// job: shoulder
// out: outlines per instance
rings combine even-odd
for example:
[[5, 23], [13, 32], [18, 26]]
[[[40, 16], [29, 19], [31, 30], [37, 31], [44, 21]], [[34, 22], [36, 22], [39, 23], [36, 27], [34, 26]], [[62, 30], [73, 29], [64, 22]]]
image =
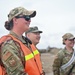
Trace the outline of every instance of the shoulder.
[[[1, 56], [6, 59], [10, 58], [11, 56], [16, 54], [17, 56], [19, 54], [19, 50], [20, 50], [16, 43], [12, 40], [7, 40], [2, 44], [1, 49]], [[3, 60], [4, 60], [4, 59], [3, 58]]]
[[57, 54], [60, 59], [64, 57], [65, 55], [65, 51], [66, 50], [62, 49], [57, 53], [59, 54]]
[[64, 58], [64, 50], [62, 48], [55, 57], [54, 60], [55, 65], [56, 64], [60, 64], [61, 63], [63, 58]]
[[55, 59], [57, 59], [61, 60], [64, 56], [65, 54], [64, 49], [62, 49], [56, 54]]
[[1, 49], [2, 54], [3, 53], [7, 51], [7, 50], [12, 51], [10, 50], [14, 50], [18, 48], [18, 46], [15, 41], [11, 39], [12, 40], [7, 40], [2, 44]]
[[12, 40], [6, 40], [2, 45], [2, 47], [7, 47], [5, 46], [9, 47], [10, 45], [14, 45], [14, 41]]

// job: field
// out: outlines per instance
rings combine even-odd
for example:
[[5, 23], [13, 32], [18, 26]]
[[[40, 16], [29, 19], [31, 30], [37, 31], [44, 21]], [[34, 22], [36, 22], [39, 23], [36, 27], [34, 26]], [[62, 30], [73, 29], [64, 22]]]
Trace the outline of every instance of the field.
[[54, 58], [55, 55], [50, 53], [41, 53], [41, 58], [44, 70], [46, 74], [47, 75], [53, 75], [52, 70], [52, 66]]

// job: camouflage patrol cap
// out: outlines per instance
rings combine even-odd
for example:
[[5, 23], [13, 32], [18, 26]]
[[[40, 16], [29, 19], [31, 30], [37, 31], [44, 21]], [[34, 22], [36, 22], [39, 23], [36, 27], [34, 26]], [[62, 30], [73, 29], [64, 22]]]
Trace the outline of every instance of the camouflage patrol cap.
[[8, 21], [11, 21], [15, 16], [22, 15], [29, 15], [30, 17], [34, 17], [36, 15], [36, 11], [30, 11], [22, 7], [17, 7], [13, 9], [12, 9], [8, 15]]
[[66, 39], [70, 40], [71, 39], [75, 39], [74, 35], [70, 33], [67, 33], [62, 36], [63, 39], [63, 44], [66, 44], [64, 42]]
[[36, 26], [34, 27], [30, 27], [28, 31], [25, 32], [25, 34], [34, 32], [35, 34], [37, 32], [42, 33], [42, 31], [37, 28], [39, 27]]
[[64, 39], [75, 39], [74, 35], [70, 33], [67, 33], [61, 37]]

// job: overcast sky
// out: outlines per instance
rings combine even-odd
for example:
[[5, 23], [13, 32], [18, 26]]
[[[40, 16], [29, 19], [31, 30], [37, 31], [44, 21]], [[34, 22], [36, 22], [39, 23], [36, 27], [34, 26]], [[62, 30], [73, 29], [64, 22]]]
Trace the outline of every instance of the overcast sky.
[[4, 25], [5, 21], [9, 18], [7, 18], [7, 14], [9, 13], [11, 9], [17, 7], [21, 6], [29, 10], [36, 10], [37, 12], [37, 14], [35, 18], [33, 18], [31, 23], [30, 27], [33, 26], [38, 26], [39, 29], [43, 31], [43, 33], [41, 35], [40, 43], [36, 46], [39, 48], [47, 48], [48, 46], [53, 47], [57, 47], [59, 48], [64, 47], [62, 43], [62, 36], [66, 33], [73, 33], [71, 34], [75, 35], [75, 0], [1, 0], [0, 3], [0, 37], [8, 33], [8, 32], [4, 27]]

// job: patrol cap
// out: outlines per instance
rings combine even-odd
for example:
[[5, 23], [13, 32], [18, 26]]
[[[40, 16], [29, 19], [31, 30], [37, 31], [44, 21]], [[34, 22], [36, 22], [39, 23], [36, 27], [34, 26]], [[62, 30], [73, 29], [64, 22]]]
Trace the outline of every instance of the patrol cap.
[[62, 36], [63, 40], [68, 39], [75, 39], [74, 35], [70, 33], [67, 33]]
[[22, 7], [17, 7], [13, 9], [12, 9], [8, 15], [8, 21], [11, 21], [15, 16], [22, 15], [29, 15], [31, 17], [35, 17], [36, 13], [36, 11], [30, 11]]
[[63, 44], [65, 45], [65, 40], [68, 39], [68, 40], [75, 39], [74, 35], [70, 33], [67, 33], [62, 36], [63, 40]]
[[35, 34], [37, 32], [42, 33], [42, 31], [37, 28], [39, 27], [36, 26], [34, 27], [30, 27], [29, 30], [26, 31], [25, 34], [34, 32]]

